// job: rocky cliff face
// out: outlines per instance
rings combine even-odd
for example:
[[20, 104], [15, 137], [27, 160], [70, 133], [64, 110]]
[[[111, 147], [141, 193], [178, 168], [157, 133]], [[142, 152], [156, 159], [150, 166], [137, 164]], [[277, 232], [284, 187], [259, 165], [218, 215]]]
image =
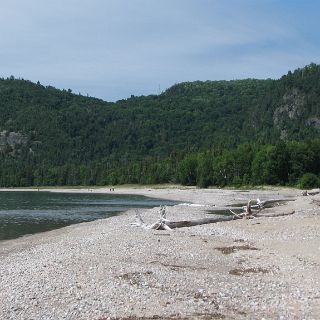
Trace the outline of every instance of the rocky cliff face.
[[283, 95], [282, 100], [278, 107], [275, 110], [273, 116], [273, 122], [275, 127], [279, 129], [280, 133], [280, 139], [288, 139], [288, 134], [289, 128], [293, 127], [295, 123], [300, 123], [300, 126], [295, 125], [298, 128], [304, 125], [306, 125], [314, 128], [320, 130], [320, 117], [310, 117], [306, 119], [306, 103], [307, 99], [305, 95], [300, 91], [296, 87], [287, 92]]
[[21, 147], [26, 145], [27, 143], [27, 137], [22, 134], [18, 132], [11, 132], [5, 130], [1, 132], [0, 133], [0, 151], [10, 153], [18, 151]]
[[281, 128], [282, 124], [283, 124], [283, 120], [290, 119], [292, 120], [297, 118], [302, 114], [304, 106], [305, 106], [305, 96], [301, 93], [300, 93], [298, 89], [295, 88], [288, 92], [283, 96], [281, 105], [275, 109], [274, 116], [274, 124], [280, 128]]

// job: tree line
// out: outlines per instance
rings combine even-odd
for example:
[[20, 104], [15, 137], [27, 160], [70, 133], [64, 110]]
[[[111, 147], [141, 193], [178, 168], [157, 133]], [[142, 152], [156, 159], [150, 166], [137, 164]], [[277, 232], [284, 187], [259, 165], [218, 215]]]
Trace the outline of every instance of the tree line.
[[[320, 165], [320, 138], [301, 142], [295, 141], [261, 145], [248, 143], [242, 144], [233, 149], [224, 149], [220, 147], [200, 152], [188, 153], [173, 153], [169, 156], [164, 158], [148, 157], [134, 160], [129, 157], [124, 157], [117, 159], [106, 158], [86, 164], [72, 162], [59, 166], [48, 166], [44, 163], [37, 165], [31, 155], [27, 161], [23, 163], [2, 157], [0, 164], [0, 187], [50, 186], [107, 185], [130, 184], [149, 184], [176, 183], [184, 185], [196, 185], [200, 187], [218, 186], [223, 187], [227, 186], [282, 185], [307, 187], [309, 182], [310, 187], [319, 187]], [[303, 181], [307, 179], [307, 183]]]

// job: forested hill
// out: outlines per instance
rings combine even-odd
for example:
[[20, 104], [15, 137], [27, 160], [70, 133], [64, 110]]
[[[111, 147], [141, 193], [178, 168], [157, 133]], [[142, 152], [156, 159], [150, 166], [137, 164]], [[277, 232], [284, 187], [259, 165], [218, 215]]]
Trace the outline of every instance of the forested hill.
[[[110, 103], [97, 99], [74, 94], [69, 90], [60, 90], [23, 80], [18, 80], [13, 78], [0, 80], [0, 158], [0, 185], [25, 185], [34, 184], [35, 176], [44, 175], [55, 168], [71, 165], [79, 169], [101, 161], [105, 163], [131, 163], [149, 158], [163, 159], [179, 154], [224, 148], [234, 148], [245, 142], [252, 142], [261, 144], [275, 143], [279, 140], [301, 140], [318, 138], [320, 134], [320, 66], [313, 64], [289, 73], [278, 80], [251, 80], [188, 82], [175, 85], [159, 95], [134, 97], [114, 103]], [[17, 172], [16, 178], [9, 178], [13, 172]]]

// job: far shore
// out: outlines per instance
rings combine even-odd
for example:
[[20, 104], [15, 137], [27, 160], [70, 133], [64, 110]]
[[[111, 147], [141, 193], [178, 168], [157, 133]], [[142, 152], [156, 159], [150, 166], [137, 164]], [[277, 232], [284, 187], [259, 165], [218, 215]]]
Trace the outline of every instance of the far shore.
[[[150, 230], [130, 225], [135, 221], [135, 209], [118, 216], [70, 226], [60, 229], [0, 242], [0, 319], [94, 319], [99, 320], [142, 319], [320, 319], [319, 299], [320, 295], [320, 195], [302, 196], [302, 190], [277, 187], [267, 187], [256, 190], [218, 189], [199, 189], [194, 187], [168, 186], [115, 186], [115, 191], [109, 191], [114, 187], [91, 188], [40, 188], [39, 191], [126, 194], [134, 194], [157, 198], [181, 201], [178, 205], [167, 207], [167, 218], [172, 221], [189, 220], [208, 217], [210, 211], [217, 207], [245, 203], [250, 199], [287, 199], [294, 200], [264, 211], [268, 213], [293, 213], [287, 216], [244, 219], [166, 231]], [[139, 210], [146, 224], [154, 223], [159, 217], [159, 208]], [[8, 188], [0, 191], [38, 191], [37, 188]]]

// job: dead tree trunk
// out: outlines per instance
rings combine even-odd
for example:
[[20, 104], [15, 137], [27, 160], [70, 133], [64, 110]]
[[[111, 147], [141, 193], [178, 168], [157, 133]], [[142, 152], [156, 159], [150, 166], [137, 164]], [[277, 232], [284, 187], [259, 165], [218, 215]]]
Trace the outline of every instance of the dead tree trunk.
[[213, 218], [206, 218], [194, 220], [178, 221], [169, 221], [165, 224], [171, 229], [186, 227], [190, 227], [200, 225], [215, 223], [220, 222], [224, 222], [233, 220], [242, 219], [242, 217], [240, 217], [231, 215], [229, 216], [221, 216]]

